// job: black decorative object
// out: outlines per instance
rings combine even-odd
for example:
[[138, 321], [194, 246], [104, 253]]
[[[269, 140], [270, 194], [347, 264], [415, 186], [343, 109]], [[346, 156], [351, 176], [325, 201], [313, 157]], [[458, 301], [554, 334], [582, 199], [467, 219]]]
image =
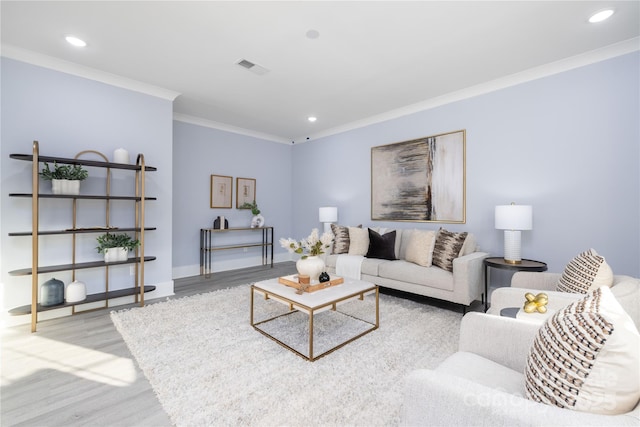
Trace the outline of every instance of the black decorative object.
[[46, 307], [58, 305], [64, 303], [64, 283], [61, 281], [54, 278], [48, 280], [41, 285], [41, 305]]
[[213, 228], [216, 229], [221, 229], [221, 222], [223, 225], [222, 229], [227, 229], [229, 228], [228, 224], [228, 220], [223, 217], [218, 216], [214, 221], [213, 224]]
[[322, 272], [319, 276], [319, 282], [326, 282], [330, 281], [330, 277], [328, 273], [326, 272]]

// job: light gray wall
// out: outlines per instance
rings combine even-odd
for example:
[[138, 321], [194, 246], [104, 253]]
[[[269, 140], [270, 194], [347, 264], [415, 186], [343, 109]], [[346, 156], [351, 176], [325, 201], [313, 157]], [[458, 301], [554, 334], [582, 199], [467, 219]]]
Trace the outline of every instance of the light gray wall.
[[[495, 205], [512, 203], [534, 205], [534, 229], [522, 233], [522, 257], [548, 262], [549, 271], [560, 272], [569, 260], [580, 252], [592, 247], [604, 256], [617, 274], [640, 276], [640, 161], [639, 52], [630, 54], [480, 96], [374, 125], [294, 146], [292, 169], [298, 178], [293, 182], [295, 233], [298, 237], [306, 236], [312, 227], [318, 227], [317, 208], [323, 205], [339, 206], [339, 223], [349, 225], [372, 225], [370, 213], [370, 147], [462, 129], [467, 131], [466, 154], [466, 224], [442, 224], [446, 229], [470, 231], [476, 234], [481, 249], [498, 256], [503, 254], [502, 231], [494, 229], [493, 216]], [[373, 225], [438, 229], [439, 223], [377, 223]], [[319, 166], [314, 174], [309, 168], [310, 164]]]
[[[292, 206], [292, 176], [291, 172], [292, 146], [183, 122], [174, 121], [173, 165], [174, 169], [173, 258], [174, 278], [190, 276], [199, 274], [199, 234], [201, 228], [212, 228], [215, 217], [223, 216], [228, 220], [230, 227], [249, 227], [252, 215], [250, 211], [236, 209], [236, 177], [256, 179], [256, 201], [265, 219], [265, 225], [274, 227], [274, 240], [291, 235], [293, 221]], [[260, 248], [217, 251], [212, 254], [212, 271], [227, 270], [262, 264]], [[233, 177], [232, 209], [211, 209], [210, 204], [210, 178], [212, 174]], [[214, 233], [215, 246], [261, 241], [260, 232]], [[273, 249], [277, 261], [289, 260], [288, 254], [277, 243]]]
[[[157, 201], [148, 202], [146, 206], [147, 226], [155, 226], [158, 230], [146, 233], [146, 254], [157, 256], [157, 261], [147, 264], [145, 283], [159, 285], [159, 290], [149, 297], [173, 294], [171, 270], [172, 250], [171, 241], [172, 229], [172, 101], [166, 100], [9, 59], [1, 58], [2, 121], [0, 157], [1, 173], [0, 187], [1, 213], [0, 225], [2, 298], [5, 309], [31, 302], [30, 276], [21, 277], [9, 276], [8, 271], [31, 266], [31, 237], [8, 237], [10, 231], [31, 231], [31, 198], [8, 198], [12, 192], [31, 193], [31, 162], [9, 159], [11, 153], [32, 154], [32, 140], [39, 140], [41, 155], [72, 158], [82, 150], [96, 150], [112, 158], [114, 149], [121, 147], [127, 148], [134, 162], [137, 153], [144, 153], [147, 164], [158, 168], [157, 172], [147, 173], [146, 194], [157, 197]], [[67, 200], [40, 200], [40, 229], [58, 229], [71, 227], [71, 202]], [[71, 236], [41, 236], [40, 241], [40, 260], [45, 265], [71, 262]], [[78, 226], [104, 225], [104, 202], [81, 200], [78, 204]], [[133, 202], [112, 202], [112, 225], [130, 226], [134, 224]], [[95, 234], [78, 236], [78, 262], [97, 260], [102, 257], [95, 249]], [[134, 195], [134, 173], [125, 171], [113, 171], [113, 194]], [[103, 179], [104, 169], [89, 168], [90, 179], [82, 183], [83, 194], [104, 194]], [[104, 271], [100, 270], [78, 270], [77, 278], [87, 283], [89, 292], [99, 292], [104, 283]], [[128, 267], [111, 267], [110, 272], [111, 290], [129, 286], [133, 283]], [[54, 274], [66, 283], [70, 282], [71, 272]], [[41, 192], [50, 192], [50, 183], [41, 180]], [[41, 275], [42, 283], [52, 275]], [[82, 158], [101, 160], [93, 155]]]

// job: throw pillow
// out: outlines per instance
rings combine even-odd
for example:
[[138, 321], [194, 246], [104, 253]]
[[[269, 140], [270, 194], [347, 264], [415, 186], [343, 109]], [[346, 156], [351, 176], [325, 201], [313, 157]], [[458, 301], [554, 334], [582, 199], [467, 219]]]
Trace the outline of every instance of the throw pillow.
[[601, 256], [593, 249], [590, 249], [573, 258], [566, 267], [557, 284], [556, 290], [561, 292], [580, 293], [586, 293], [602, 286], [611, 286], [613, 282], [613, 274], [610, 266], [606, 263], [605, 258]]
[[432, 264], [432, 259], [435, 242], [435, 231], [419, 230], [413, 230], [406, 249], [405, 257], [406, 261], [411, 262], [424, 267], [430, 267]]
[[453, 260], [458, 257], [458, 255], [466, 239], [468, 233], [464, 232], [460, 233], [450, 232], [443, 228], [440, 228], [437, 235], [434, 248], [432, 264], [441, 268], [447, 271], [453, 272]]
[[334, 234], [334, 239], [332, 251], [332, 254], [341, 254], [348, 253], [349, 249], [350, 242], [349, 235], [349, 227], [331, 224], [332, 233]]
[[369, 245], [368, 229], [366, 229], [355, 227], [349, 227], [349, 235], [350, 243], [348, 253], [350, 255], [359, 255], [363, 256], [367, 253]]
[[635, 407], [640, 399], [640, 335], [629, 315], [624, 311], [608, 287], [600, 287], [589, 294], [583, 299], [569, 305], [552, 316], [539, 330], [529, 353], [525, 369], [525, 379], [526, 397], [531, 400], [564, 408], [593, 413], [614, 415], [629, 412]]
[[367, 252], [365, 256], [368, 258], [374, 258], [390, 260], [395, 260], [395, 249], [396, 231], [394, 230], [382, 235], [371, 229], [368, 229], [369, 244]]

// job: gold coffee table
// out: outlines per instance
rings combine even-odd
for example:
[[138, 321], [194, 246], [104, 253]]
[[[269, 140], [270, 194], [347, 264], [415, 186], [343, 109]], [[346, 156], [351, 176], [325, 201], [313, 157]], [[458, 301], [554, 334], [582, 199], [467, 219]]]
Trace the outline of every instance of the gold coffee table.
[[[307, 360], [313, 361], [330, 353], [374, 330], [379, 327], [379, 295], [378, 286], [364, 281], [345, 278], [344, 283], [314, 292], [298, 294], [294, 288], [281, 284], [277, 278], [256, 283], [251, 286], [251, 296], [250, 323], [256, 330]], [[340, 315], [348, 316], [349, 320], [354, 319], [361, 323], [365, 330], [356, 332], [354, 336], [347, 337], [335, 345], [319, 354], [314, 354], [314, 319], [318, 314], [330, 309]], [[308, 355], [297, 350], [267, 330], [268, 324], [296, 313], [305, 313], [308, 317]], [[363, 301], [366, 294], [375, 294], [375, 323], [338, 310], [339, 305], [348, 301], [355, 300]], [[263, 300], [273, 300], [287, 305], [289, 310], [284, 313], [263, 320], [255, 321], [254, 317], [256, 294], [261, 295]]]

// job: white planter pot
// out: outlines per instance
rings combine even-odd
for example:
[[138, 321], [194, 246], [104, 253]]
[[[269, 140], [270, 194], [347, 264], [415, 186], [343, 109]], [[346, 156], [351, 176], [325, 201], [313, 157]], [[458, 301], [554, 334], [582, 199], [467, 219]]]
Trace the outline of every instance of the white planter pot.
[[119, 247], [121, 248], [109, 248], [105, 249], [104, 255], [104, 259], [105, 263], [122, 261], [127, 261], [128, 257], [128, 250], [125, 248]]
[[265, 222], [265, 221], [264, 217], [260, 214], [256, 215], [255, 214], [252, 218], [251, 224], [251, 228], [259, 228], [263, 226]]
[[52, 179], [52, 194], [71, 195], [79, 195], [80, 181], [78, 180], [68, 180]]
[[311, 281], [319, 282], [319, 275], [324, 271], [325, 267], [325, 263], [323, 259], [317, 256], [309, 256], [304, 259], [299, 259], [296, 263], [296, 269], [300, 275], [308, 275]]

